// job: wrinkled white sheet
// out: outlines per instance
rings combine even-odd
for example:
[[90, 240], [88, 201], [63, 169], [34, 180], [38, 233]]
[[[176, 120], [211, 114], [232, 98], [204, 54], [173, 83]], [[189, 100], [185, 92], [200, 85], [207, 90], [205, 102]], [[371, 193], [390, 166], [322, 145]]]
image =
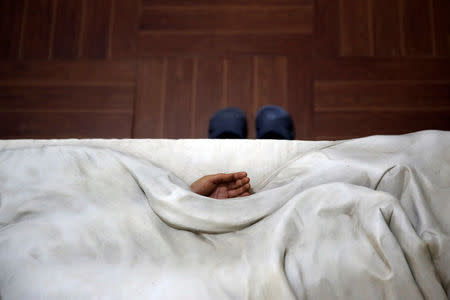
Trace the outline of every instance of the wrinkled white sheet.
[[[391, 299], [446, 299], [450, 292], [450, 132], [423, 131], [401, 136], [375, 136], [359, 139], [333, 142], [170, 140], [90, 140], [0, 141], [0, 299]], [[204, 174], [247, 170], [256, 193], [248, 197], [225, 200], [210, 199], [191, 193], [187, 185]]]

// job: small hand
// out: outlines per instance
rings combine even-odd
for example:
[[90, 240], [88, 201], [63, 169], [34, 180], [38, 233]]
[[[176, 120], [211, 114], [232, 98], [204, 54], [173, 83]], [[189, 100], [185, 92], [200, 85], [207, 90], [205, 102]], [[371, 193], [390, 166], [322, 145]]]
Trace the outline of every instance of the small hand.
[[190, 187], [192, 191], [198, 194], [209, 197], [218, 199], [222, 199], [246, 196], [250, 195], [249, 191], [250, 187], [250, 180], [247, 176], [246, 172], [239, 172], [226, 174], [223, 173], [205, 176], [192, 183]]

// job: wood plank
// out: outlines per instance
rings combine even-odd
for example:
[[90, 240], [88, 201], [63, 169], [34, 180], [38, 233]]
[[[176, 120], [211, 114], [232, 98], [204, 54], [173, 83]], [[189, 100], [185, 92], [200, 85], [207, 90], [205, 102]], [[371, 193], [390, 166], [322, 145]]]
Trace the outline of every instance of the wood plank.
[[114, 58], [135, 57], [136, 53], [136, 43], [138, 30], [139, 16], [139, 5], [140, 0], [130, 0], [124, 1], [118, 0], [114, 0], [113, 5], [114, 9], [112, 34], [111, 39], [111, 56]]
[[164, 123], [163, 125], [165, 138], [188, 138], [192, 137], [192, 103], [193, 81], [193, 58], [176, 57], [168, 59], [167, 73], [166, 98], [164, 110]]
[[77, 58], [79, 51], [79, 43], [81, 28], [82, 5], [82, 1], [78, 0], [58, 0], [57, 5], [55, 27], [55, 32], [53, 44], [53, 57], [59, 59], [66, 59]]
[[19, 55], [19, 51], [21, 36], [22, 26], [24, 15], [24, 0], [2, 0], [0, 3], [0, 59], [16, 59]]
[[165, 103], [166, 103], [165, 94], [167, 89], [166, 85], [167, 75], [167, 58], [153, 58], [151, 59], [141, 60], [138, 65], [137, 94], [136, 98], [135, 113], [133, 128], [133, 138], [164, 138], [163, 128]]
[[312, 73], [311, 61], [300, 59], [296, 57], [288, 57], [288, 97], [287, 110], [291, 116], [294, 122], [295, 132], [295, 139], [307, 140], [311, 139], [312, 135], [313, 100]]
[[417, 131], [430, 129], [441, 130], [450, 130], [450, 112], [437, 112], [409, 111], [407, 112], [362, 112], [358, 113], [346, 112], [322, 112], [314, 114], [314, 135], [316, 138], [329, 137], [340, 137], [345, 136], [355, 138], [378, 134], [403, 134]]
[[87, 58], [105, 58], [107, 57], [109, 41], [109, 31], [111, 7], [112, 0], [87, 0], [85, 3], [83, 36], [81, 56]]
[[237, 107], [243, 110], [247, 117], [248, 137], [251, 138], [255, 138], [255, 121], [256, 111], [254, 110], [253, 95], [253, 60], [251, 56], [231, 56], [226, 59], [226, 89], [225, 106], [230, 107]]
[[[143, 0], [143, 5], [147, 7], [148, 6], [160, 5], [169, 6], [182, 6], [203, 5], [207, 5], [214, 6], [218, 5], [223, 6], [225, 1], [221, 0], [185, 0], [181, 1], [177, 0]], [[308, 5], [312, 5], [314, 0], [228, 0], [225, 5]]]
[[133, 112], [133, 107], [134, 87], [122, 87], [118, 86], [102, 87], [91, 86], [85, 87], [54, 87], [24, 86], [0, 86], [0, 111], [16, 111], [20, 110], [31, 111], [42, 111], [49, 110], [54, 111], [58, 110], [69, 111], [110, 111], [112, 110], [126, 112]]
[[400, 20], [398, 0], [393, 1], [391, 0], [377, 0], [371, 2], [373, 6], [374, 36], [374, 52], [375, 56], [387, 57], [391, 56], [395, 57], [401, 55], [401, 50], [400, 43], [401, 39], [400, 32]]
[[321, 0], [315, 0], [315, 15], [314, 19], [315, 23], [314, 34], [314, 55], [320, 57], [337, 57], [339, 54], [339, 41], [340, 37], [339, 28], [339, 1]]
[[132, 113], [127, 113], [69, 112], [0, 112], [0, 138], [4, 139], [31, 138], [130, 138], [131, 128]]
[[287, 83], [288, 85], [287, 61], [287, 57], [261, 56], [254, 57], [254, 97], [255, 111], [265, 105], [277, 105], [287, 109]]
[[298, 55], [311, 57], [312, 39], [311, 35], [291, 34], [204, 34], [200, 33], [180, 34], [175, 33], [167, 34], [153, 33], [155, 34], [140, 34], [138, 44], [138, 56], [144, 56], [185, 55], [222, 55], [226, 56], [234, 54], [285, 54]]
[[348, 111], [414, 111], [450, 111], [450, 81], [445, 82], [407, 81], [350, 81], [346, 82], [340, 81], [319, 81], [315, 83], [315, 100], [314, 111], [319, 112]]
[[369, 30], [368, 0], [340, 0], [340, 56], [371, 56], [370, 40], [371, 38]]
[[443, 56], [450, 57], [450, 1], [446, 0], [433, 0], [434, 8], [433, 15], [434, 13], [434, 25], [435, 33], [436, 41], [435, 39], [436, 47], [436, 52], [437, 56]]
[[223, 100], [223, 78], [224, 66], [223, 59], [219, 57], [202, 57], [195, 60], [194, 71], [195, 91], [193, 99], [194, 108], [193, 125], [193, 132], [192, 136], [196, 138], [208, 138], [208, 133], [209, 121], [212, 115], [218, 110], [225, 107]]
[[50, 52], [50, 36], [53, 14], [53, 0], [34, 0], [32, 1], [27, 1], [27, 5], [25, 13], [24, 31], [23, 36], [22, 57], [26, 59], [48, 59]]
[[140, 27], [141, 30], [160, 31], [198, 31], [204, 33], [216, 33], [222, 31], [243, 33], [241, 32], [301, 33], [305, 34], [312, 33], [312, 6], [284, 7], [272, 7], [268, 9], [263, 7], [222, 7], [207, 6], [203, 7], [184, 7], [177, 9], [166, 7], [149, 7], [143, 11]]
[[315, 61], [314, 72], [315, 80], [446, 80], [450, 79], [450, 59], [400, 59], [368, 58], [366, 59], [326, 59]]
[[429, 0], [425, 1], [421, 0], [403, 0], [403, 23], [405, 43], [405, 52], [406, 56], [431, 56], [433, 52], [432, 48], [430, 12], [429, 7]]
[[73, 85], [84, 83], [94, 85], [98, 83], [105, 85], [112, 85], [119, 84], [134, 85], [135, 81], [135, 69], [136, 63], [133, 61], [113, 61], [109, 62], [103, 61], [85, 61], [39, 61], [19, 62], [5, 61], [0, 63], [0, 85], [26, 85], [30, 83], [35, 83], [41, 85], [54, 85], [58, 84]]

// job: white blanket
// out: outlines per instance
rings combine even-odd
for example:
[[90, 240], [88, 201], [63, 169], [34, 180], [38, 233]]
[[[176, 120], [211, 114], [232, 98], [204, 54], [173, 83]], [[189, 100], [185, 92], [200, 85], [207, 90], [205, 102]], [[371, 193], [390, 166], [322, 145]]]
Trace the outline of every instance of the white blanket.
[[[446, 299], [450, 292], [450, 132], [424, 131], [400, 136], [377, 136], [336, 142], [276, 141], [148, 140], [90, 140], [0, 141], [0, 299], [351, 299]], [[193, 194], [187, 185], [202, 175], [242, 170], [249, 172], [254, 192], [251, 196], [226, 200], [217, 200]]]

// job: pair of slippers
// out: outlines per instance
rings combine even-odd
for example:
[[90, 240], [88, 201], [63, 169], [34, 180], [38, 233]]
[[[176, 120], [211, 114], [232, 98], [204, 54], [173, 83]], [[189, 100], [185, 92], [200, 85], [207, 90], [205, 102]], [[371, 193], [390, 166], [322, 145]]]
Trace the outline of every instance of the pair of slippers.
[[[272, 105], [268, 105], [261, 108], [258, 112], [256, 118], [256, 135], [258, 139], [280, 139], [293, 140], [295, 135], [293, 122], [291, 117], [285, 110], [278, 106]], [[232, 107], [220, 110], [213, 115], [209, 124], [209, 138], [216, 139], [242, 139], [247, 138], [247, 122], [245, 114], [241, 109]]]

